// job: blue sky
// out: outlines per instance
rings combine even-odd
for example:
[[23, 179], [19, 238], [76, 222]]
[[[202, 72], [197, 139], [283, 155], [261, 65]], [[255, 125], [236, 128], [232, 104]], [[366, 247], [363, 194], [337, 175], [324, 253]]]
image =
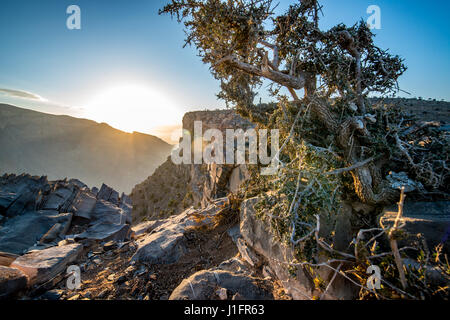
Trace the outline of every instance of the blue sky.
[[[184, 36], [182, 27], [168, 16], [158, 16], [157, 11], [168, 1], [150, 0], [39, 0], [2, 0], [0, 6], [0, 88], [4, 88], [30, 92], [45, 98], [47, 102], [11, 97], [11, 94], [0, 94], [0, 101], [49, 112], [83, 116], [86, 105], [100, 92], [121, 84], [134, 83], [152, 87], [161, 95], [169, 98], [181, 114], [190, 110], [224, 107], [224, 103], [215, 99], [220, 85], [209, 74], [208, 67], [202, 64], [193, 48], [182, 48]], [[341, 21], [349, 25], [362, 18], [367, 19], [366, 9], [370, 5], [378, 5], [381, 9], [382, 30], [377, 30], [376, 43], [405, 58], [408, 70], [400, 81], [401, 88], [411, 93], [411, 97], [420, 97], [450, 100], [450, 42], [449, 1], [388, 0], [324, 0], [323, 28], [328, 28]], [[66, 7], [76, 3], [81, 9], [82, 30], [67, 30], [66, 25]], [[282, 0], [278, 10], [283, 10], [292, 1]], [[159, 116], [164, 117], [164, 108], [159, 107], [154, 110]]]

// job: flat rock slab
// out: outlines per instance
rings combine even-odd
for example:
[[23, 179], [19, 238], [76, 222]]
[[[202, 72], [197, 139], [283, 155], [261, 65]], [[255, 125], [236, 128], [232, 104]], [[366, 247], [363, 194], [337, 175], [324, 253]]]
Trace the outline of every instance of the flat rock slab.
[[[450, 241], [449, 237], [450, 227], [450, 201], [424, 202], [410, 202], [406, 201], [404, 205], [403, 216], [401, 221], [405, 224], [404, 230], [413, 235], [419, 234], [423, 234], [430, 249], [434, 249], [436, 245], [443, 244], [444, 246], [444, 251], [449, 254], [450, 250]], [[394, 205], [385, 209], [379, 221], [386, 227], [389, 227], [393, 225], [397, 215], [398, 209], [398, 205]]]
[[228, 271], [218, 270], [215, 271], [206, 270], [195, 273], [188, 278], [183, 280], [179, 286], [173, 291], [168, 300], [210, 300], [215, 297], [217, 288], [225, 288], [230, 293], [230, 297], [239, 294], [243, 300], [273, 300], [273, 295], [262, 287], [258, 280], [248, 276], [236, 274]]
[[166, 220], [152, 220], [154, 221], [149, 221], [143, 222], [132, 227], [132, 230], [135, 236], [137, 237], [148, 233], [165, 223], [168, 221]]
[[81, 234], [75, 236], [75, 239], [79, 239], [82, 240], [86, 239], [98, 241], [110, 241], [112, 240], [117, 241], [121, 241], [125, 240], [129, 238], [131, 233], [131, 229], [129, 225], [122, 224], [122, 225], [117, 224], [103, 223], [99, 223], [92, 226]]
[[29, 282], [29, 286], [42, 284], [52, 279], [61, 273], [65, 271], [68, 265], [76, 260], [83, 250], [83, 244], [70, 244], [62, 246], [53, 247], [39, 251], [35, 251], [24, 255], [15, 260], [11, 265], [12, 268], [18, 269], [28, 276]]
[[[150, 223], [148, 227], [153, 229], [147, 236], [140, 238], [137, 242], [138, 248], [132, 259], [135, 261], [157, 264], [168, 264], [177, 262], [186, 251], [184, 240], [184, 235], [188, 227], [195, 226], [206, 225], [212, 223], [215, 216], [225, 204], [228, 199], [225, 198], [217, 200], [211, 205], [204, 209], [197, 210], [193, 208], [189, 208], [180, 214], [161, 221], [159, 226], [155, 227]], [[147, 228], [143, 225], [136, 229], [138, 231]]]
[[21, 255], [27, 250], [34, 245], [56, 224], [60, 224], [65, 227], [71, 223], [72, 213], [60, 214], [56, 211], [31, 211], [19, 216], [9, 219], [0, 230], [0, 251]]
[[116, 224], [125, 224], [127, 219], [122, 209], [112, 203], [108, 202], [104, 200], [98, 200], [95, 205], [93, 212], [91, 214], [91, 219], [93, 224], [101, 222], [105, 223]]
[[17, 259], [20, 256], [13, 254], [4, 252], [0, 252], [0, 266], [4, 266], [9, 267], [13, 261]]
[[4, 299], [13, 297], [17, 292], [23, 289], [27, 286], [27, 278], [25, 274], [21, 271], [17, 269], [3, 266], [0, 266], [0, 299]]
[[136, 261], [157, 264], [166, 264], [175, 263], [186, 251], [184, 243], [184, 234], [187, 227], [197, 225], [195, 220], [192, 215], [198, 213], [195, 209], [191, 208], [178, 215], [164, 220], [164, 223], [154, 229], [146, 236], [137, 241], [138, 248], [132, 260]]

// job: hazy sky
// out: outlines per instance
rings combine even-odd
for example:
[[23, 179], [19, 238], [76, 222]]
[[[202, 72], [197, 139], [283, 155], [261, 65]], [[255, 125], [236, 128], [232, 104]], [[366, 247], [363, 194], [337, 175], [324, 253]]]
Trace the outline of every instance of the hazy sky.
[[[158, 16], [157, 11], [168, 1], [148, 0], [27, 0], [2, 0], [0, 6], [0, 102], [6, 102], [47, 112], [62, 113], [112, 122], [127, 114], [130, 119], [124, 130], [130, 130], [135, 118], [148, 119], [149, 127], [179, 122], [183, 113], [190, 110], [224, 107], [224, 102], [216, 100], [219, 85], [209, 73], [208, 67], [202, 64], [193, 48], [182, 48], [184, 36], [182, 27], [168, 16]], [[404, 57], [409, 68], [400, 81], [401, 88], [411, 93], [411, 97], [433, 98], [450, 100], [450, 41], [450, 0], [425, 1], [411, 0], [323, 0], [324, 16], [321, 27], [326, 28], [340, 22], [350, 25], [362, 18], [367, 19], [366, 9], [370, 5], [378, 5], [381, 9], [382, 30], [377, 30], [376, 44]], [[68, 30], [66, 26], [67, 6], [75, 4], [81, 8], [81, 30]], [[137, 95], [136, 100], [153, 100], [135, 108], [128, 105], [120, 106], [132, 93]], [[114, 114], [111, 118], [99, 119], [99, 115], [108, 111]], [[282, 0], [278, 10], [283, 10], [292, 1]], [[102, 105], [94, 113], [89, 109], [94, 105]], [[143, 120], [136, 130], [145, 131]], [[154, 120], [158, 117], [166, 120], [158, 122]], [[107, 109], [106, 105], [120, 110]]]

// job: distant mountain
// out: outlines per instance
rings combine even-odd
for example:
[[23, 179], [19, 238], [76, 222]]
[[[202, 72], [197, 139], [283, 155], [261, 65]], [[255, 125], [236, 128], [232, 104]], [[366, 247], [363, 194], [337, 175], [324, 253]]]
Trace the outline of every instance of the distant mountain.
[[167, 159], [172, 146], [157, 137], [140, 133], [128, 133], [115, 129], [104, 123], [100, 124], [90, 120], [74, 118], [69, 116], [46, 114], [0, 103], [0, 174], [7, 173], [28, 173], [34, 175], [47, 175], [49, 179], [77, 178], [92, 186], [100, 186], [103, 182], [118, 190], [129, 193], [134, 186], [153, 173], [156, 168]]

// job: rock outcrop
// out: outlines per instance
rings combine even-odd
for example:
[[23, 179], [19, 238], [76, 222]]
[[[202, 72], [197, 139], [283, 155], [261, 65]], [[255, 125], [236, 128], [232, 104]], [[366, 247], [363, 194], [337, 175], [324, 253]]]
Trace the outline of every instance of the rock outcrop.
[[[170, 158], [159, 167], [152, 176], [140, 184], [136, 185], [131, 194], [134, 206], [133, 213], [134, 221], [139, 222], [142, 218], [153, 219], [163, 218], [182, 211], [191, 206], [199, 208], [205, 208], [215, 199], [227, 196], [231, 192], [235, 192], [245, 180], [249, 178], [248, 170], [245, 165], [190, 164], [175, 165]], [[231, 110], [218, 110], [214, 111], [203, 111], [186, 113], [183, 119], [183, 130], [189, 131], [192, 137], [194, 133], [194, 121], [201, 121], [203, 133], [209, 129], [217, 129], [222, 131], [225, 137], [226, 129], [240, 129], [245, 130], [255, 127], [252, 123], [241, 117]]]
[[67, 266], [79, 258], [92, 244], [110, 241], [122, 242], [131, 239], [131, 218], [132, 204], [129, 197], [123, 194], [120, 198], [118, 193], [104, 184], [97, 196], [82, 182], [74, 179], [70, 180], [48, 181], [46, 177], [35, 177], [28, 175], [5, 174], [0, 179], [0, 215], [2, 219], [0, 225], [0, 273], [1, 284], [0, 297], [8, 298], [17, 291], [24, 288], [21, 274], [26, 275], [26, 288], [32, 288], [43, 284], [53, 279], [66, 271]]

